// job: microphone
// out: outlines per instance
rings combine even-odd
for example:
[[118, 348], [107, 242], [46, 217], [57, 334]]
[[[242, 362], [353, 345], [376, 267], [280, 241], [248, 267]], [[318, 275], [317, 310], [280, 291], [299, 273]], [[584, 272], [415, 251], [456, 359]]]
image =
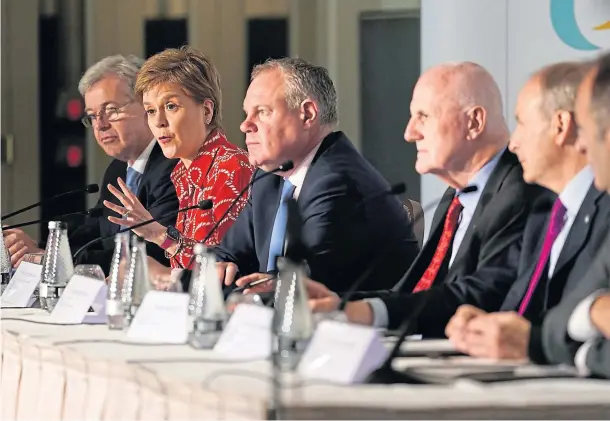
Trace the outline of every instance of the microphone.
[[180, 209], [174, 212], [169, 213], [156, 218], [152, 218], [132, 226], [121, 229], [116, 233], [102, 237], [98, 237], [86, 243], [74, 253], [73, 259], [75, 262], [77, 258], [81, 253], [92, 245], [103, 241], [107, 239], [115, 237], [115, 235], [130, 231], [158, 221], [174, 217], [180, 213], [194, 209], [207, 210], [212, 208], [213, 204], [212, 200], [207, 199], [199, 202], [198, 204]]
[[22, 213], [27, 211], [33, 208], [41, 206], [55, 201], [60, 198], [80, 193], [85, 193], [89, 194], [98, 192], [99, 188], [98, 184], [89, 184], [86, 188], [74, 190], [58, 194], [49, 198], [33, 204], [18, 210], [5, 215], [1, 216], [1, 219], [6, 219]]
[[[400, 352], [401, 345], [404, 341], [409, 332], [414, 320], [420, 315], [429, 300], [430, 294], [427, 294], [418, 304], [409, 317], [404, 320], [398, 331], [399, 333], [395, 344], [390, 353], [382, 365], [371, 373], [365, 381], [365, 383], [374, 384], [392, 384], [396, 383], [417, 384], [424, 384], [428, 383], [426, 380], [415, 375], [413, 373], [399, 372], [393, 369], [392, 364]], [[461, 191], [458, 196], [478, 191], [478, 187], [474, 185], [468, 186]]]
[[405, 384], [427, 384], [428, 382], [412, 373], [402, 372], [394, 370], [392, 364], [399, 354], [402, 342], [404, 341], [411, 327], [412, 323], [423, 310], [429, 300], [430, 295], [428, 293], [419, 303], [411, 314], [411, 317], [406, 318], [401, 325], [399, 331], [400, 333], [394, 346], [386, 358], [381, 366], [368, 375], [364, 382], [368, 384], [394, 384], [398, 383]]
[[[393, 243], [390, 242], [383, 252], [381, 252], [368, 268], [364, 271], [343, 295], [338, 308], [339, 311], [343, 311], [349, 300], [361, 285], [371, 274], [377, 267], [385, 257], [390, 248], [393, 247]], [[421, 214], [412, 221], [412, 225], [419, 221], [425, 214], [428, 211], [432, 209], [439, 204], [442, 198], [425, 206]], [[476, 185], [471, 185], [464, 188], [459, 194], [460, 195], [475, 192], [479, 189]]]
[[[286, 234], [286, 257], [294, 257], [295, 261], [306, 260], [307, 249], [301, 241], [302, 223], [302, 218], [298, 209], [297, 202], [293, 199], [289, 198], [285, 202], [288, 208], [288, 216]], [[351, 215], [363, 205], [373, 200], [378, 199], [387, 195], [400, 195], [407, 191], [405, 183], [399, 182], [380, 192], [365, 198], [353, 208], [351, 212], [347, 212]], [[256, 281], [235, 289], [234, 292], [241, 291], [275, 279], [275, 275]], [[371, 269], [362, 280], [359, 280], [356, 288], [370, 275]], [[375, 262], [373, 269], [377, 266]], [[294, 250], [289, 249], [293, 246]], [[385, 256], [381, 255], [380, 259]]]
[[[102, 215], [103, 211], [100, 207], [95, 207], [85, 211], [75, 212], [61, 215], [53, 218], [53, 220], [62, 220], [65, 218], [73, 216], [86, 216], [94, 218], [98, 218]], [[33, 220], [17, 224], [2, 227], [4, 229], [10, 229], [23, 227], [40, 223], [47, 223], [50, 221], [46, 220], [38, 219], [40, 220]]]
[[[236, 198], [232, 201], [227, 209], [212, 227], [206, 236], [200, 243], [205, 243], [210, 238], [224, 220], [231, 210], [236, 204], [244, 193], [256, 182], [272, 174], [289, 171], [295, 167], [292, 161], [286, 161], [276, 168], [268, 172], [266, 172], [257, 177], [253, 177], [251, 181], [240, 191]], [[195, 259], [194, 253], [185, 268], [186, 270], [181, 273], [179, 281], [184, 285], [186, 285], [189, 274], [188, 270], [192, 265]]]

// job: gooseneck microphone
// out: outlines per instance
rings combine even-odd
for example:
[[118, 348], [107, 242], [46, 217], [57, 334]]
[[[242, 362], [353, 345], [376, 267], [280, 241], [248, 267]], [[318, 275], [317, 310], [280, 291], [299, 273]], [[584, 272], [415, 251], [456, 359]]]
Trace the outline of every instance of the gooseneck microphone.
[[147, 225], [156, 222], [175, 217], [177, 214], [194, 209], [207, 210], [213, 208], [213, 201], [208, 199], [201, 201], [195, 205], [179, 209], [176, 211], [163, 215], [159, 217], [150, 219], [126, 228], [120, 229], [117, 233], [101, 237], [98, 237], [86, 243], [75, 252], [73, 256], [73, 260], [76, 261], [77, 257], [85, 250], [91, 246], [110, 238], [114, 238], [118, 234], [130, 231]]
[[[400, 372], [393, 369], [392, 364], [399, 354], [402, 343], [408, 334], [413, 323], [425, 308], [429, 299], [430, 293], [420, 300], [416, 307], [411, 313], [403, 322], [399, 328], [396, 343], [382, 365], [371, 373], [365, 381], [365, 383], [374, 384], [392, 384], [396, 383], [417, 384], [423, 384], [428, 382], [424, 379], [419, 377], [411, 373]], [[478, 187], [475, 185], [465, 187], [457, 196], [478, 191]]]
[[[357, 279], [343, 295], [339, 305], [339, 311], [343, 311], [345, 307], [353, 295], [364, 281], [365, 281], [383, 260], [386, 256], [386, 254], [393, 245], [394, 244], [390, 242], [388, 247], [380, 253], [377, 257]], [[442, 198], [425, 206], [421, 214], [419, 214], [412, 222], [412, 226], [424, 216], [427, 211], [431, 210], [439, 204]], [[459, 195], [471, 193], [477, 191], [478, 188], [475, 184], [464, 188], [459, 194]]]
[[1, 217], [3, 220], [17, 215], [39, 206], [53, 202], [63, 197], [77, 194], [81, 193], [85, 193], [89, 194], [98, 192], [99, 188], [98, 184], [89, 184], [85, 189], [79, 189], [61, 193], [41, 201], [25, 207], [18, 210], [2, 216]]
[[[260, 180], [268, 176], [276, 173], [289, 171], [293, 169], [294, 165], [292, 161], [286, 161], [276, 168], [268, 172], [266, 172], [257, 177], [253, 177], [249, 183], [240, 191], [236, 198], [232, 201], [227, 209], [212, 227], [206, 236], [201, 242], [205, 244], [218, 228], [225, 219], [231, 210], [236, 204], [247, 190], [254, 184]], [[182, 285], [186, 285], [187, 278], [190, 274], [189, 269], [192, 265], [195, 259], [194, 253], [185, 268], [186, 270], [180, 274], [180, 281]]]
[[[101, 216], [103, 212], [102, 208], [96, 207], [84, 211], [69, 213], [57, 216], [52, 218], [52, 220], [62, 220], [65, 218], [75, 216], [85, 216], [95, 218], [97, 218]], [[17, 224], [2, 227], [4, 230], [18, 228], [31, 225], [42, 223], [48, 223], [50, 220], [44, 220], [41, 219], [37, 220], [33, 220]]]

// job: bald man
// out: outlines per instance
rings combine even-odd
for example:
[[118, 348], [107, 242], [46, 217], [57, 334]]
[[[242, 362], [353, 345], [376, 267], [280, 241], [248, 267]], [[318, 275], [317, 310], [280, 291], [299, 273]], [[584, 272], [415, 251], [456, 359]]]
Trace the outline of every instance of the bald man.
[[[517, 275], [520, 242], [527, 217], [535, 201], [553, 193], [539, 187], [526, 184], [523, 179], [521, 166], [515, 156], [507, 149], [509, 133], [504, 120], [501, 93], [491, 75], [478, 64], [466, 62], [435, 67], [423, 73], [415, 87], [410, 108], [411, 114], [404, 136], [406, 141], [415, 143], [418, 151], [416, 169], [421, 174], [434, 174], [450, 186], [442, 197], [434, 216], [428, 241], [409, 270], [392, 291], [356, 294], [356, 298], [367, 298], [348, 303], [345, 309], [349, 321], [396, 330], [406, 318], [413, 319], [411, 333], [418, 333], [428, 337], [442, 337], [447, 323], [460, 304], [474, 303], [483, 308], [499, 308]], [[336, 310], [339, 298], [312, 280], [308, 285], [312, 308], [316, 311]], [[477, 186], [476, 192], [461, 192], [468, 186]]]

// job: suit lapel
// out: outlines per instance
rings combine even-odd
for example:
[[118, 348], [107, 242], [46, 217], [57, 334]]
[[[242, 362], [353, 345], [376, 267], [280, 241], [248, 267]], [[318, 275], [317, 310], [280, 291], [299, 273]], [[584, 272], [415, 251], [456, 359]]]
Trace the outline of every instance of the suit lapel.
[[591, 186], [579, 211], [572, 225], [565, 243], [558, 258], [553, 274], [559, 273], [563, 267], [571, 261], [581, 250], [589, 236], [593, 220], [598, 210], [597, 201], [602, 197], [603, 193]]
[[[443, 224], [450, 205], [455, 195], [456, 191], [454, 188], [448, 188], [443, 195], [440, 201], [434, 214], [433, 219], [431, 224], [430, 233], [434, 233], [440, 228], [441, 230]], [[433, 249], [436, 250], [436, 245], [435, 243]]]
[[486, 184], [480, 197], [469, 225], [465, 233], [454, 261], [461, 259], [470, 249], [469, 245], [472, 239], [473, 233], [479, 220], [483, 214], [486, 206], [500, 189], [504, 180], [513, 166], [515, 165], [517, 161], [515, 156], [507, 150], [502, 155], [491, 174]]
[[[540, 220], [533, 223], [528, 222], [528, 229], [533, 230], [542, 225], [545, 226], [541, 232], [536, 232], [536, 240], [531, 242], [532, 247], [525, 248], [525, 244], [521, 251], [522, 259], [520, 263], [525, 269], [518, 276], [510, 290], [502, 305], [501, 311], [515, 310], [518, 307], [526, 293], [538, 262], [542, 248], [546, 231], [548, 227], [550, 214], [550, 209], [544, 216], [539, 218]], [[528, 232], [524, 232], [524, 237], [534, 236]], [[529, 215], [529, 218], [534, 218], [538, 219], [538, 217]], [[525, 261], [523, 257], [529, 258]]]

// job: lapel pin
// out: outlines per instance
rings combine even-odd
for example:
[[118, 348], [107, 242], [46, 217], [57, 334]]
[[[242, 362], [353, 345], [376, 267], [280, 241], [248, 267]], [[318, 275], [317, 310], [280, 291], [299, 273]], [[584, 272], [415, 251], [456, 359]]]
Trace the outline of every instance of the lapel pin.
[[587, 214], [584, 218], [585, 225], [586, 223], [587, 225], [590, 221], [590, 216], [588, 215]]

